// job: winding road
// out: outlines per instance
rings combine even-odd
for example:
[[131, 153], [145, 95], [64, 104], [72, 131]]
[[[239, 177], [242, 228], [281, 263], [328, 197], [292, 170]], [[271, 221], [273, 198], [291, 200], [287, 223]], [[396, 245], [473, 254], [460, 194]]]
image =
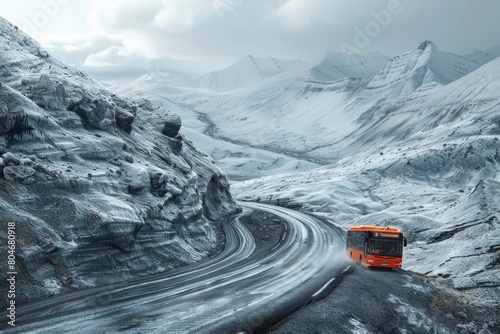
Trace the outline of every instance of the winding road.
[[[271, 251], [264, 254], [257, 252], [254, 237], [235, 215], [222, 223], [227, 237], [227, 245], [224, 251], [210, 260], [191, 266], [106, 287], [78, 291], [26, 305], [17, 309], [16, 327], [8, 329], [9, 333], [115, 333], [123, 332], [140, 333], [236, 333], [240, 332], [253, 333], [263, 330], [286, 317], [290, 313], [328, 292], [348, 270], [349, 265], [344, 256], [344, 242], [339, 232], [333, 225], [311, 216], [284, 208], [254, 203], [240, 203], [245, 210], [260, 210], [279, 217], [285, 221], [285, 228], [280, 241]], [[6, 329], [2, 319], [1, 331]]]

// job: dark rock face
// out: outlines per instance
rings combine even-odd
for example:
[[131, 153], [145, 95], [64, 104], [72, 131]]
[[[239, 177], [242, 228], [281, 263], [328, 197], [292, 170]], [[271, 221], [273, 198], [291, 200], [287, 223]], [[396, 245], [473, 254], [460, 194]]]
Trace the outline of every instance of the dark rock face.
[[179, 132], [179, 131], [181, 127], [181, 118], [177, 115], [168, 111], [164, 111], [163, 117], [164, 121], [163, 134], [171, 138], [175, 138]]
[[154, 196], [158, 197], [162, 197], [168, 193], [168, 176], [165, 174], [160, 173], [156, 173], [152, 175], [151, 174], [150, 181], [151, 191]]
[[109, 131], [116, 126], [115, 119], [115, 114], [113, 110], [110, 105], [106, 102], [99, 100], [92, 100], [88, 97], [84, 97], [79, 101], [75, 103], [71, 103], [68, 107], [68, 110], [73, 111], [81, 117], [84, 124], [88, 127], [93, 129], [97, 129], [105, 131]]
[[137, 114], [138, 107], [137, 106], [126, 101], [118, 98], [114, 98], [113, 101], [115, 105], [115, 116], [116, 126], [126, 132], [130, 134], [132, 131], [132, 125], [134, 121]]
[[[181, 122], [177, 115], [170, 114], [165, 123], [155, 122], [163, 117], [161, 109], [153, 109], [149, 101], [131, 101], [112, 94], [79, 70], [59, 63], [43, 51], [38, 44], [0, 18], [0, 91], [0, 223], [16, 222], [16, 254], [19, 286], [23, 287], [15, 299], [19, 303], [81, 288], [107, 284], [163, 271], [202, 260], [222, 248], [224, 240], [217, 218], [240, 210], [229, 192], [227, 181], [219, 169], [187, 140], [178, 134]], [[7, 233], [0, 233], [0, 253], [7, 254]], [[161, 124], [167, 124], [167, 134], [162, 133]], [[0, 290], [5, 290], [7, 282], [1, 281]], [[0, 300], [0, 307], [5, 305], [5, 294]], [[9, 47], [17, 42], [21, 46]]]
[[130, 134], [132, 131], [132, 125], [135, 119], [135, 116], [127, 111], [118, 109], [116, 112], [115, 116], [116, 126], [126, 132]]
[[38, 82], [33, 87], [31, 91], [31, 99], [39, 106], [46, 109], [65, 109], [66, 105], [66, 93], [63, 85], [59, 83], [53, 83], [47, 74], [42, 74]]

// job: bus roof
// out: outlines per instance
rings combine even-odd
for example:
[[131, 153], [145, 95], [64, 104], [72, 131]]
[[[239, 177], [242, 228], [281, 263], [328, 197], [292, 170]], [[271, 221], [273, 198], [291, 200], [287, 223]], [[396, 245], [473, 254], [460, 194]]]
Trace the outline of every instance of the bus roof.
[[372, 231], [381, 232], [392, 233], [401, 234], [403, 233], [396, 228], [397, 227], [381, 226], [363, 225], [359, 225], [357, 226], [351, 226], [348, 231], [371, 232]]

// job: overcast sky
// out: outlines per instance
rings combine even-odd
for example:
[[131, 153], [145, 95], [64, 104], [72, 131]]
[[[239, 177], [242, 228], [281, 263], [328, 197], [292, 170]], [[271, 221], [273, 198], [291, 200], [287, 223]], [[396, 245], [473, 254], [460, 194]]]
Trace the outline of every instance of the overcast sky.
[[410, 50], [426, 39], [433, 40], [441, 50], [462, 54], [477, 50], [484, 50], [500, 44], [500, 1], [496, 0], [317, 0], [22, 0], [3, 5], [0, 14], [36, 39], [55, 57], [67, 63], [76, 65], [101, 78], [124, 75], [131, 77], [144, 73], [160, 70], [176, 73], [199, 74], [222, 69], [248, 54], [258, 57], [275, 57], [318, 61], [329, 51], [365, 53], [377, 50], [389, 56], [394, 56]]

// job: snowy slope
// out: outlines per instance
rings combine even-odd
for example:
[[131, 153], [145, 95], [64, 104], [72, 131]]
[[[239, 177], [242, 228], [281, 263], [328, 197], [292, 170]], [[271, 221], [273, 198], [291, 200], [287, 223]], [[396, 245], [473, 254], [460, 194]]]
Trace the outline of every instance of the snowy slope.
[[[198, 106], [204, 104], [208, 100], [212, 101], [213, 95], [207, 92], [201, 93], [197, 92], [195, 96], [191, 95], [191, 91], [184, 88], [175, 88], [166, 86], [163, 80], [153, 80], [150, 76], [143, 85], [135, 83], [121, 87], [115, 86], [111, 88], [116, 92], [133, 97], [145, 98], [152, 101], [155, 105], [174, 112], [182, 117], [183, 125], [181, 132], [193, 141], [198, 148], [209, 154], [215, 162], [232, 180], [245, 179], [282, 172], [299, 171], [321, 166], [313, 161], [308, 161], [296, 156], [282, 152], [270, 150], [268, 147], [261, 149], [259, 144], [246, 144], [220, 137], [213, 132], [219, 127], [205, 115], [197, 111]], [[186, 95], [182, 100], [177, 99], [175, 104], [165, 96], [173, 96], [174, 90], [176, 95]], [[181, 103], [184, 98], [190, 102], [186, 104]]]
[[[17, 285], [22, 288], [16, 295], [16, 304], [84, 287], [103, 285], [150, 274], [202, 260], [222, 247], [224, 238], [216, 220], [221, 216], [239, 210], [229, 191], [227, 179], [206, 154], [200, 152], [179, 131], [181, 120], [177, 115], [162, 109], [154, 109], [149, 101], [143, 99], [131, 100], [113, 94], [80, 70], [60, 63], [45, 52], [38, 44], [5, 20], [0, 18], [0, 191], [0, 222], [16, 222], [16, 237]], [[7, 234], [0, 234], [0, 252], [7, 255]], [[7, 291], [5, 279], [0, 285], [0, 290]], [[5, 293], [0, 304], [7, 302]]]
[[310, 69], [310, 74], [313, 79], [324, 81], [335, 81], [346, 78], [353, 78], [351, 77], [370, 79], [374, 77], [377, 73], [385, 64], [388, 58], [388, 57], [378, 52], [375, 52], [364, 55], [355, 55], [348, 56], [345, 54], [334, 52], [328, 52], [327, 54], [321, 62]]
[[[180, 113], [184, 119], [186, 114], [202, 115], [209, 123], [214, 124], [210, 131], [213, 136], [248, 145], [252, 147], [268, 150], [293, 158], [325, 144], [325, 138], [337, 137], [348, 133], [358, 126], [354, 122], [358, 115], [342, 111], [348, 106], [355, 93], [366, 84], [367, 79], [357, 78], [347, 78], [334, 82], [321, 82], [309, 78], [309, 68], [305, 67], [287, 71], [253, 84], [249, 84], [235, 91], [214, 93], [206, 90], [200, 90], [181, 87], [169, 87], [161, 81], [155, 84], [150, 80], [146, 80], [141, 86], [136, 83], [112, 87], [113, 91], [130, 96], [140, 96], [155, 97], [182, 107], [185, 113]], [[311, 162], [317, 161], [319, 157], [311, 157]], [[317, 114], [313, 117], [309, 117], [312, 110]], [[156, 87], [153, 93], [148, 87]]]

